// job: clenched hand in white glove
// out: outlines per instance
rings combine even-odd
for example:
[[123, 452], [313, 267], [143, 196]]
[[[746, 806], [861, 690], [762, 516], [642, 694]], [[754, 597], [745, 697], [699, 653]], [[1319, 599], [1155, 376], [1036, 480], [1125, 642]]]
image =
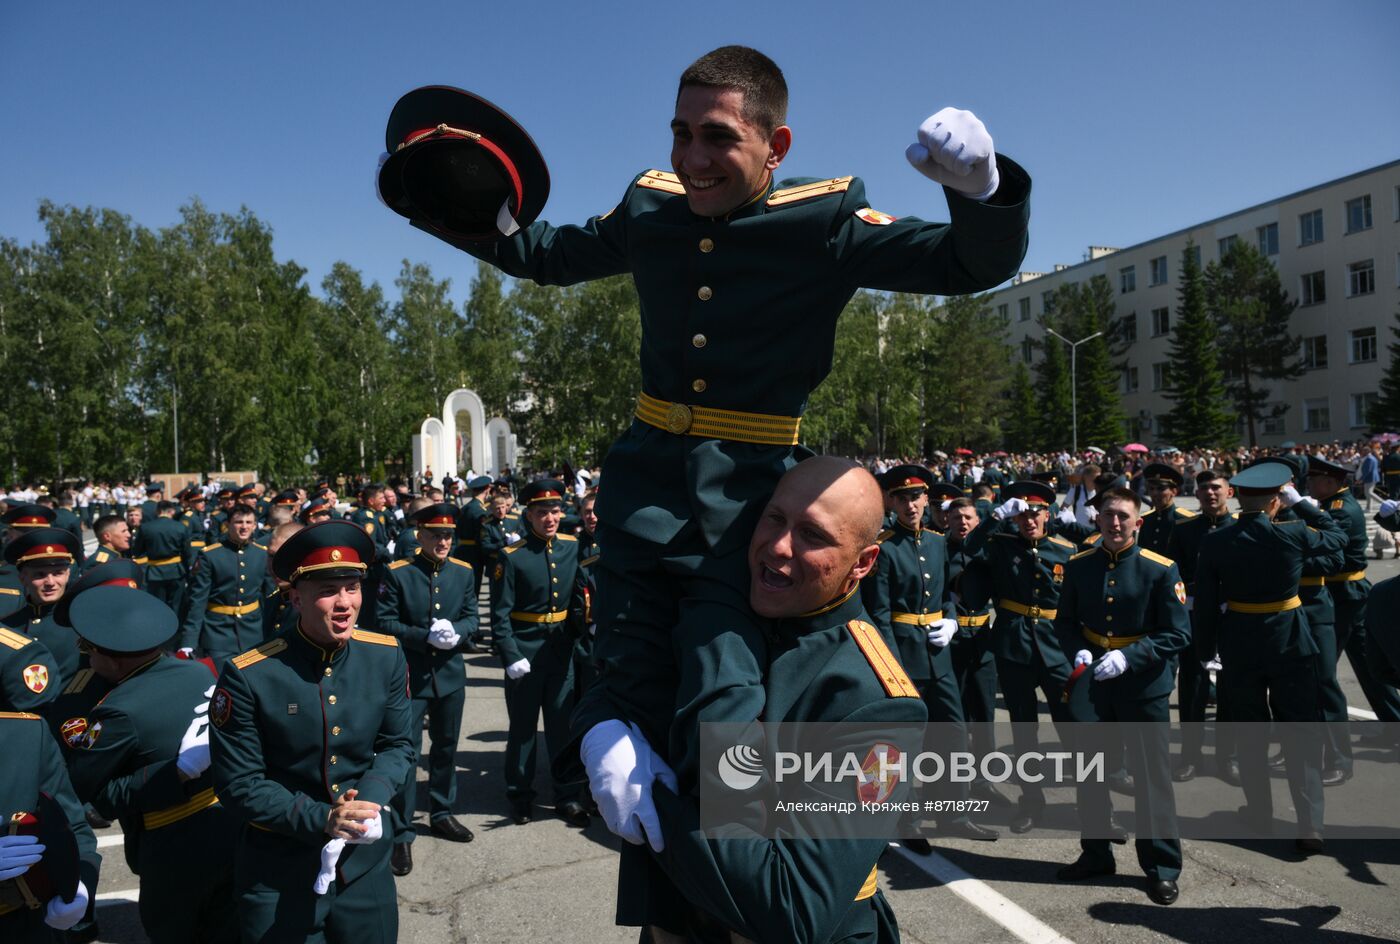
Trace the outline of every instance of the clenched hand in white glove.
[[505, 670], [508, 678], [515, 680], [520, 679], [531, 671], [531, 665], [528, 659], [523, 658], [505, 667]]
[[196, 707], [194, 717], [183, 736], [176, 762], [176, 766], [185, 779], [195, 779], [209, 768], [211, 760], [210, 756], [208, 718], [209, 701], [214, 691], [214, 686], [210, 686], [204, 693], [205, 701]]
[[1077, 668], [1081, 665], [1089, 664], [1093, 661], [1091, 652], [1088, 650], [1079, 650], [1075, 655], [1073, 662], [1073, 666]]
[[1056, 513], [1056, 518], [1061, 524], [1072, 525], [1076, 523], [1077, 517], [1074, 507], [1064, 506]]
[[427, 642], [433, 647], [445, 650], [454, 648], [460, 641], [460, 636], [451, 622], [445, 619], [438, 618], [430, 625]]
[[973, 200], [984, 201], [996, 193], [999, 183], [993, 140], [981, 120], [970, 111], [945, 107], [925, 120], [917, 130], [917, 142], [906, 148], [906, 157], [913, 166], [928, 178]]
[[1123, 674], [1127, 669], [1127, 663], [1126, 658], [1120, 650], [1113, 650], [1106, 654], [1094, 668], [1094, 679], [1100, 681], [1115, 678]]
[[521, 535], [515, 532], [508, 532], [505, 537], [506, 545], [511, 546], [523, 539]]
[[1009, 517], [1013, 517], [1029, 510], [1030, 506], [1024, 499], [1016, 498], [1011, 498], [994, 509], [993, 513], [993, 517], [998, 520], [1003, 520]]
[[0, 835], [0, 881], [5, 881], [21, 876], [41, 860], [46, 848], [35, 835]]
[[1292, 483], [1288, 483], [1281, 488], [1279, 494], [1283, 507], [1289, 508], [1296, 504], [1302, 497]]
[[929, 645], [940, 649], [946, 647], [956, 635], [958, 625], [955, 619], [946, 618], [930, 626], [927, 631], [927, 640]]
[[369, 844], [377, 841], [382, 838], [383, 833], [381, 816], [375, 814], [374, 818], [361, 821], [365, 829], [363, 834], [346, 840], [347, 844]]
[[65, 902], [60, 896], [53, 897], [47, 905], [44, 921], [51, 928], [65, 931], [73, 927], [83, 916], [89, 903], [89, 893], [84, 883], [79, 881], [73, 900]]
[[580, 754], [589, 779], [590, 792], [608, 829], [633, 845], [649, 844], [659, 854], [664, 848], [664, 839], [651, 793], [653, 783], [659, 781], [674, 791], [678, 789], [675, 774], [662, 758], [653, 751], [638, 727], [613, 719], [597, 724], [588, 731], [581, 742]]

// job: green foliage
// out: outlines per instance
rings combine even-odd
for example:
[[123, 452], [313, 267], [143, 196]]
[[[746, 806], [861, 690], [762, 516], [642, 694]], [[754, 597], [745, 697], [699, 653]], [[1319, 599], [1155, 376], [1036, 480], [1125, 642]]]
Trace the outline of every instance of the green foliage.
[[1036, 451], [1050, 451], [1065, 448], [1070, 444], [1071, 432], [1072, 401], [1069, 357], [1066, 344], [1048, 333], [1041, 341], [1043, 357], [1036, 366], [1035, 398], [1036, 402]]
[[1163, 418], [1163, 436], [1181, 448], [1226, 448], [1235, 444], [1234, 418], [1230, 411], [1220, 367], [1217, 342], [1217, 327], [1207, 308], [1206, 283], [1192, 241], [1182, 251], [1179, 299], [1172, 331], [1165, 396], [1174, 405]]
[[[1096, 445], [1105, 448], [1123, 440], [1125, 422], [1120, 399], [1120, 368], [1114, 365], [1110, 351], [1118, 325], [1115, 316], [1114, 292], [1104, 276], [1095, 276], [1086, 283], [1069, 283], [1058, 286], [1053, 297], [1052, 313], [1045, 316], [1045, 324], [1072, 342], [1098, 335], [1078, 345], [1074, 366], [1079, 446]], [[1068, 445], [1065, 432], [1072, 432], [1073, 423], [1070, 409], [1061, 414], [1048, 416], [1046, 448], [1059, 448]], [[1046, 345], [1057, 344], [1066, 352], [1068, 345], [1047, 334]]]
[[1012, 452], [1022, 452], [1036, 449], [1040, 441], [1040, 408], [1029, 370], [1024, 362], [1018, 359], [1012, 370], [1005, 400], [1002, 423], [1005, 435], [1005, 447]]
[[1400, 432], [1400, 312], [1396, 313], [1397, 324], [1390, 327], [1394, 339], [1387, 346], [1390, 360], [1381, 381], [1378, 401], [1372, 409], [1368, 419], [1372, 434], [1384, 432]]

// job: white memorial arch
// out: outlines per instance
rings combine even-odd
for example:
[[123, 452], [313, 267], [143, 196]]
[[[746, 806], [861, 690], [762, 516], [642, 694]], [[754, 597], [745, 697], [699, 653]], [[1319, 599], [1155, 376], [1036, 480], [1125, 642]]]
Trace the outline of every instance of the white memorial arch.
[[474, 391], [459, 387], [444, 400], [441, 418], [430, 416], [423, 421], [412, 443], [413, 475], [417, 478], [430, 468], [436, 482], [440, 482], [445, 473], [457, 478], [470, 470], [478, 474], [497, 475], [504, 467], [516, 467], [517, 443], [508, 421], [500, 416], [487, 420], [481, 399]]

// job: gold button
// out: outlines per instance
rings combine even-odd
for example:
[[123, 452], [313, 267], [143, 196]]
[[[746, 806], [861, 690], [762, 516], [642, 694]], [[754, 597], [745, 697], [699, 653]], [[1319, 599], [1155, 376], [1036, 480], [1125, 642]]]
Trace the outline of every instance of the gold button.
[[333, 694], [328, 697], [328, 702], [333, 705], [337, 703], [337, 697]]
[[707, 387], [707, 382], [703, 379], [695, 379], [692, 384], [692, 388], [694, 392], [700, 393], [705, 391]]
[[714, 247], [714, 241], [710, 238], [706, 237], [701, 239], [699, 243], [699, 248], [701, 252], [706, 253], [713, 251]]
[[434, 603], [434, 607], [435, 611], [440, 609], [440, 604]]
[[1110, 587], [1115, 585], [1115, 580], [1111, 579], [1110, 578], [1107, 582], [1107, 583]]
[[434, 593], [439, 593], [440, 591], [440, 587], [435, 586], [434, 589]]
[[558, 581], [557, 577], [552, 577], [551, 579], [552, 583], [558, 583]]
[[926, 573], [923, 575], [924, 579], [931, 579], [931, 575]]
[[700, 300], [706, 301], [711, 299], [713, 293], [710, 287], [706, 286], [701, 286], [698, 290], [697, 294]]
[[240, 575], [240, 581], [244, 581], [246, 580], [246, 576], [241, 574]]
[[1113, 620], [1113, 616], [1111, 615], [1106, 615], [1106, 620], [1111, 622]]
[[923, 556], [920, 556], [919, 559], [922, 563], [923, 562], [927, 559]]
[[706, 347], [707, 339], [705, 335], [701, 333], [698, 333], [693, 336], [692, 341], [693, 346], [698, 349]]
[[1108, 566], [1108, 569], [1111, 570], [1115, 569], [1115, 564], [1110, 563]]
[[553, 569], [557, 568], [557, 563], [551, 562], [550, 566]]
[[331, 732], [333, 736], [337, 736], [340, 734], [341, 730], [339, 726], [333, 727]]
[[338, 792], [338, 784], [333, 784], [332, 783], [331, 788], [333, 792]]
[[554, 592], [553, 591], [552, 596], [556, 598], [559, 596], [558, 592]]
[[329, 666], [324, 669], [324, 676], [328, 677], [332, 675], [332, 670]]
[[334, 765], [337, 763], [338, 759], [336, 755], [331, 755], [329, 759], [330, 764]]

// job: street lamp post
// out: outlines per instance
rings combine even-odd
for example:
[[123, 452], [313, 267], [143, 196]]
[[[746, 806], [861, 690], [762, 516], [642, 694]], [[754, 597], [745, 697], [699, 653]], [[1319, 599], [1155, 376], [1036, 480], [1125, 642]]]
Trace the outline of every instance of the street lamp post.
[[1100, 336], [1104, 333], [1100, 331], [1073, 342], [1046, 326], [1045, 331], [1069, 345], [1071, 350], [1071, 382], [1072, 404], [1072, 451], [1077, 457], [1078, 453], [1077, 430], [1077, 346]]

